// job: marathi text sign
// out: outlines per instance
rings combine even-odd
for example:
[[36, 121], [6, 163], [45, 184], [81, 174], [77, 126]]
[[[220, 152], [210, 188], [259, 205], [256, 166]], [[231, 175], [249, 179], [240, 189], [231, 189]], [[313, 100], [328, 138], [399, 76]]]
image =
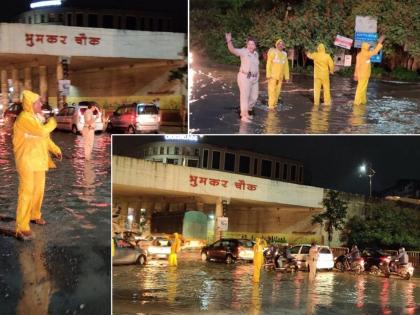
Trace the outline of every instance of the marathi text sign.
[[74, 43], [81, 45], [87, 45], [87, 44], [95, 46], [100, 44], [101, 37], [88, 37], [85, 33], [81, 33], [74, 37], [70, 38], [66, 35], [62, 35], [56, 34], [52, 35], [48, 34], [41, 34], [25, 33], [25, 37], [26, 45], [30, 47], [37, 45], [48, 45], [55, 44], [68, 45]]
[[[207, 186], [207, 184], [214, 187], [219, 186], [226, 188], [228, 188], [230, 182], [227, 180], [211, 178], [198, 176], [190, 175], [190, 186], [192, 187], [203, 186]], [[236, 180], [238, 181], [234, 182], [232, 186], [236, 189], [241, 190], [255, 191], [257, 189], [257, 185], [252, 184], [248, 183], [243, 180]]]
[[351, 38], [349, 38], [339, 35], [337, 35], [335, 41], [334, 40], [334, 45], [340, 47], [347, 49], [351, 49], [353, 41]]

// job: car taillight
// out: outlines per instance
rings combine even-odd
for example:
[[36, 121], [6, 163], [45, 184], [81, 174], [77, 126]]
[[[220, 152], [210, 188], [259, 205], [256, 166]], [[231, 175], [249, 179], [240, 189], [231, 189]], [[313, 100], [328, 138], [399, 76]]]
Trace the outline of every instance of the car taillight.
[[391, 259], [388, 255], [387, 257], [380, 257], [380, 260], [384, 262], [389, 263]]

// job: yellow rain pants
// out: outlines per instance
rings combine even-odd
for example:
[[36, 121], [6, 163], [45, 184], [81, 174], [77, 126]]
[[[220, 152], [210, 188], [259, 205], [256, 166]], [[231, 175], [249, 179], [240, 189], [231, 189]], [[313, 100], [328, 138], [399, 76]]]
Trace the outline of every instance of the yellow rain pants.
[[254, 246], [253, 273], [253, 281], [256, 282], [260, 282], [260, 275], [262, 266], [264, 263], [263, 250], [264, 252], [264, 245], [265, 241], [258, 238], [256, 239], [256, 243]]
[[181, 241], [179, 238], [179, 237], [178, 233], [174, 233], [174, 240], [171, 245], [171, 252], [168, 258], [168, 262], [169, 266], [177, 266], [177, 252], [179, 252], [181, 245]]

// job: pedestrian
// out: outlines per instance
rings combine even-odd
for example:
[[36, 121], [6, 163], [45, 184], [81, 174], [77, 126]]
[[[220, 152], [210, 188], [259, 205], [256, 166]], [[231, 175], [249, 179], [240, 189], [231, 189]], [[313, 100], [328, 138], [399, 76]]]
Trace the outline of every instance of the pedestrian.
[[92, 103], [89, 103], [87, 108], [84, 113], [84, 120], [83, 133], [85, 160], [90, 160], [91, 158], [91, 154], [93, 149], [94, 141], [95, 123], [96, 117], [92, 109], [93, 107]]
[[318, 248], [315, 242], [312, 242], [311, 245], [309, 252], [308, 262], [309, 272], [309, 276], [310, 280], [313, 280], [315, 278], [317, 269], [317, 264], [319, 252], [318, 254]]
[[40, 96], [28, 90], [24, 90], [22, 96], [22, 104], [23, 110], [17, 118], [13, 128], [13, 148], [16, 166], [19, 178], [18, 199], [16, 218], [16, 238], [23, 240], [29, 240], [33, 238], [29, 223], [32, 222], [39, 225], [45, 225], [46, 221], [42, 217], [41, 209], [43, 200], [45, 185], [45, 172], [51, 168], [56, 168], [48, 152], [50, 152], [60, 159], [62, 158], [61, 149], [50, 139], [50, 133], [56, 128], [57, 124], [53, 117], [49, 118], [45, 125], [41, 121], [39, 115], [43, 116], [42, 109], [42, 104]]
[[240, 57], [241, 61], [241, 65], [237, 77], [237, 81], [240, 92], [240, 109], [241, 121], [246, 122], [251, 122], [251, 114], [258, 98], [259, 86], [258, 88], [259, 72], [259, 57], [256, 48], [256, 42], [254, 38], [248, 36], [246, 43], [246, 47], [238, 49], [233, 46], [231, 33], [226, 33], [225, 35], [229, 51], [234, 55]]
[[275, 44], [275, 48], [270, 48], [267, 55], [266, 72], [266, 77], [268, 81], [268, 105], [269, 109], [276, 109], [278, 101], [280, 96], [283, 78], [288, 82], [289, 80], [289, 67], [288, 63], [287, 54], [284, 50], [285, 48], [284, 42], [280, 39], [278, 39]]
[[369, 51], [369, 44], [365, 42], [362, 43], [361, 50], [357, 55], [356, 59], [356, 63], [354, 75], [354, 80], [358, 82], [354, 101], [354, 105], [363, 105], [367, 103], [367, 89], [369, 80], [371, 73], [371, 57], [377, 54], [382, 48], [385, 37], [383, 34], [378, 40], [376, 47], [371, 51]]
[[264, 248], [266, 245], [265, 241], [259, 238], [256, 238], [256, 242], [254, 246], [254, 252], [253, 267], [254, 265], [253, 272], [253, 281], [256, 282], [260, 282], [260, 275], [262, 266], [264, 263], [264, 258], [263, 254]]
[[321, 88], [323, 89], [324, 101], [324, 105], [331, 105], [330, 85], [330, 81], [329, 74], [334, 74], [334, 64], [332, 59], [330, 55], [325, 52], [325, 48], [324, 44], [320, 43], [317, 48], [317, 52], [314, 53], [308, 52], [306, 54], [308, 58], [314, 60], [314, 105], [317, 106], [320, 104], [320, 98]]
[[174, 240], [171, 245], [171, 252], [168, 258], [169, 267], [170, 266], [177, 266], [177, 254], [179, 251], [181, 247], [181, 241], [179, 238], [179, 237], [178, 233], [174, 233]]

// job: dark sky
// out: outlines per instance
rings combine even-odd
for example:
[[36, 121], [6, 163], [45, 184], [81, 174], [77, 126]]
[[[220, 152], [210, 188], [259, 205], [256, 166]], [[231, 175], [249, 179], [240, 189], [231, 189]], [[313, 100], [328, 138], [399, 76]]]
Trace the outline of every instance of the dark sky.
[[[73, 6], [85, 8], [120, 9], [137, 9], [139, 10], [166, 11], [172, 12], [174, 17], [184, 22], [183, 25], [183, 30], [185, 33], [187, 29], [188, 7], [188, 0], [66, 0], [62, 2], [64, 6]], [[4, 0], [0, 2], [0, 21], [8, 21], [24, 11], [30, 10], [30, 3], [36, 1], [32, 0]]]
[[[256, 152], [288, 157], [302, 161], [311, 174], [311, 185], [320, 187], [329, 188], [355, 193], [368, 194], [368, 178], [359, 176], [358, 167], [364, 162], [370, 162], [376, 173], [373, 179], [373, 190], [381, 190], [393, 185], [398, 179], [415, 179], [420, 180], [420, 136], [205, 136], [201, 141], [235, 148], [251, 150]], [[156, 140], [154, 136], [137, 136], [133, 137], [121, 136], [113, 136], [113, 154], [128, 155], [137, 145]], [[162, 139], [161, 135], [156, 138]]]

